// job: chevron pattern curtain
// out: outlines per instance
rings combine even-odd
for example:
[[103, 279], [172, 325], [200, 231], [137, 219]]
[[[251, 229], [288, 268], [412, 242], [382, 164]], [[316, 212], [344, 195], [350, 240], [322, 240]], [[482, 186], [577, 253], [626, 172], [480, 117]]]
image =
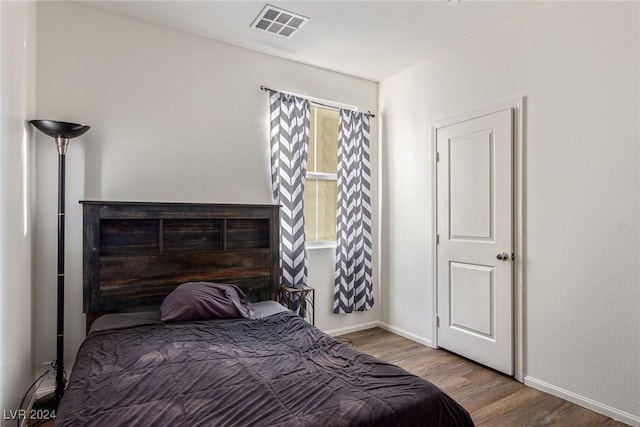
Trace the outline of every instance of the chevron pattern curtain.
[[371, 309], [373, 305], [371, 212], [371, 170], [369, 145], [370, 115], [348, 110], [340, 110], [338, 144], [338, 184], [336, 268], [334, 287], [334, 305], [333, 309], [335, 313], [349, 313], [355, 311], [365, 311]]
[[[303, 197], [308, 153], [310, 121], [310, 101], [276, 91], [269, 91], [270, 101], [270, 129], [272, 188], [275, 203], [280, 204], [281, 255], [280, 259], [281, 285], [295, 287], [307, 284], [307, 271], [305, 246]], [[295, 301], [291, 310], [303, 316], [306, 310], [304, 298]]]

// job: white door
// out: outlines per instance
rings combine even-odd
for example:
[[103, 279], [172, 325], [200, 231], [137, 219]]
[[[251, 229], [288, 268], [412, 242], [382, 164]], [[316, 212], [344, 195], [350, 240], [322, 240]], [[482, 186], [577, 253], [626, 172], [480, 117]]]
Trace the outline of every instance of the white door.
[[512, 160], [513, 138], [512, 109], [506, 109], [436, 130], [437, 164], [437, 321], [437, 345], [509, 375], [513, 375], [513, 273], [512, 262], [513, 240], [513, 164]]

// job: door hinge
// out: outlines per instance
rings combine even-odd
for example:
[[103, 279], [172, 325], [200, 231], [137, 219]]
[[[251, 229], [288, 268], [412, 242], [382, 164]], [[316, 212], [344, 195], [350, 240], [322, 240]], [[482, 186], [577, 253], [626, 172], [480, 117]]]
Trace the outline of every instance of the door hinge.
[[436, 234], [436, 244], [438, 245], [440, 240], [439, 238], [439, 234]]
[[512, 253], [511, 256], [512, 261], [515, 261], [515, 253]]
[[439, 316], [436, 316], [436, 327], [440, 327], [440, 323]]
[[439, 152], [436, 152], [436, 162], [439, 162], [440, 161], [440, 157]]

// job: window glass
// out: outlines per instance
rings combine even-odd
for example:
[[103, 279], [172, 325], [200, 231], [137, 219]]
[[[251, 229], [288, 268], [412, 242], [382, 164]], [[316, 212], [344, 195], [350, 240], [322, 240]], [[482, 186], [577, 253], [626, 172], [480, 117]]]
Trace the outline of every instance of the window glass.
[[317, 241], [336, 241], [336, 219], [337, 197], [337, 181], [333, 180], [317, 180], [318, 188], [317, 195], [318, 203], [318, 216], [317, 218], [318, 228]]
[[333, 173], [337, 173], [337, 154], [338, 132], [338, 112], [332, 110], [316, 108], [316, 127], [317, 149], [315, 158], [316, 166], [315, 172]]
[[333, 243], [336, 239], [337, 176], [338, 111], [313, 105], [310, 112], [310, 138], [304, 199], [305, 203], [305, 231], [307, 244], [311, 246], [320, 243]]

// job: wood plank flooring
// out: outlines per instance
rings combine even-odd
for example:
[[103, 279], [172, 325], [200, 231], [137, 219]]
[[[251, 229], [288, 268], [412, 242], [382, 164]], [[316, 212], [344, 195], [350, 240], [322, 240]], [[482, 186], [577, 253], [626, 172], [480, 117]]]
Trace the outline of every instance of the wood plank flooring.
[[384, 361], [395, 364], [412, 373], [428, 380], [442, 389], [468, 410], [476, 426], [571, 426], [625, 426], [627, 425], [561, 399], [521, 384], [511, 378], [444, 350], [430, 348], [399, 336], [380, 328], [375, 328], [343, 335], [337, 339], [351, 342], [355, 348], [372, 355]]

